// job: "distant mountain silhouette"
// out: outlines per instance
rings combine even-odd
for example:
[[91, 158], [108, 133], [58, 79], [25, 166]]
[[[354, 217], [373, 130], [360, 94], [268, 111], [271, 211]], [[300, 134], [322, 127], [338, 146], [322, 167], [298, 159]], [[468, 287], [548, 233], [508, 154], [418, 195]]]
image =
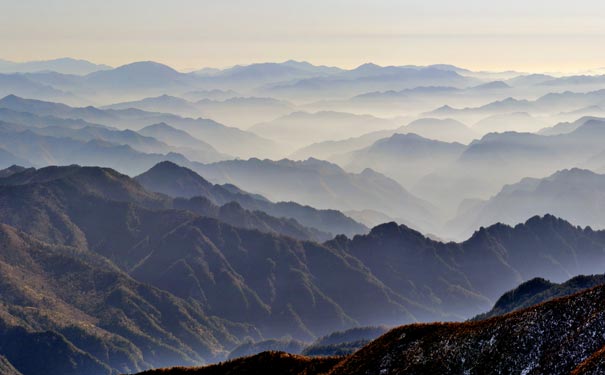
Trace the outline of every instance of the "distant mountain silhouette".
[[150, 125], [138, 130], [138, 133], [157, 139], [171, 145], [179, 147], [182, 152], [194, 160], [204, 162], [210, 162], [224, 160], [229, 158], [229, 156], [218, 152], [213, 146], [199, 139], [192, 136], [185, 131], [177, 129], [165, 123], [157, 123], [159, 124]]
[[311, 144], [300, 149], [288, 157], [294, 160], [305, 160], [309, 158], [313, 158], [325, 160], [331, 160], [337, 155], [349, 153], [369, 146], [380, 139], [394, 134], [394, 130], [382, 130], [365, 134], [357, 137], [353, 137], [337, 141], [325, 141]]
[[588, 116], [584, 116], [572, 122], [565, 122], [559, 123], [551, 127], [546, 127], [540, 130], [538, 134], [545, 135], [557, 135], [570, 133], [574, 131], [588, 122], [592, 121], [597, 122], [604, 122], [605, 124], [605, 119], [603, 118]]
[[389, 120], [381, 119], [367, 115], [354, 115], [346, 113], [334, 112], [327, 112], [326, 111], [313, 113], [303, 112], [295, 112], [276, 119], [270, 122], [254, 125], [250, 130], [264, 137], [277, 140], [283, 143], [297, 147], [301, 147], [313, 143], [331, 139], [336, 139], [343, 134], [354, 136], [359, 136], [369, 132], [388, 129], [396, 127], [396, 123]]
[[543, 179], [526, 178], [515, 184], [505, 186], [497, 195], [478, 205], [474, 209], [459, 216], [451, 224], [462, 231], [462, 236], [470, 234], [476, 227], [489, 225], [499, 222], [514, 224], [526, 217], [548, 213], [566, 218], [579, 225], [605, 229], [605, 221], [602, 216], [605, 188], [605, 175], [599, 175], [587, 170], [573, 169], [563, 170]]
[[[411, 191], [422, 198], [428, 200], [441, 207], [449, 207], [453, 215], [456, 209], [463, 200], [480, 198], [485, 200], [498, 193], [504, 185], [513, 184], [528, 176], [544, 177], [551, 175], [559, 170], [577, 167], [586, 168], [605, 173], [605, 155], [601, 140], [605, 133], [605, 123], [593, 120], [585, 123], [570, 133], [548, 136], [530, 133], [507, 132], [503, 133], [490, 133], [468, 145], [459, 157], [448, 164], [432, 170], [419, 180]], [[400, 170], [393, 168], [380, 171], [391, 176]], [[447, 195], [443, 189], [447, 185]], [[453, 233], [444, 233], [445, 237]]]
[[396, 133], [414, 133], [426, 138], [447, 142], [455, 142], [468, 143], [479, 135], [474, 131], [462, 123], [452, 119], [437, 119], [425, 118], [423, 119], [415, 120], [406, 126], [397, 129]]
[[16, 73], [39, 72], [50, 71], [65, 74], [85, 75], [96, 71], [112, 69], [106, 65], [92, 63], [88, 61], [69, 58], [59, 58], [59, 59], [40, 61], [15, 62], [0, 60], [0, 72], [5, 73]]
[[459, 87], [466, 86], [478, 82], [474, 79], [462, 76], [454, 71], [441, 69], [434, 67], [423, 67], [417, 68], [390, 66], [383, 67], [368, 62], [356, 68], [328, 76], [324, 76], [305, 78], [290, 82], [286, 81], [268, 86], [263, 91], [269, 94], [300, 98], [315, 97], [321, 92], [324, 97], [336, 97], [346, 95], [356, 95], [381, 90], [398, 90], [423, 86], [448, 86]]
[[140, 100], [114, 104], [104, 107], [110, 109], [122, 109], [135, 108], [152, 112], [161, 112], [196, 118], [201, 117], [211, 118], [217, 121], [234, 126], [249, 127], [259, 122], [273, 119], [288, 114], [293, 111], [293, 107], [290, 103], [271, 98], [249, 97], [231, 97], [221, 100], [217, 100], [205, 98], [191, 102], [176, 96], [162, 95], [162, 96], [147, 98]]
[[0, 74], [0, 97], [15, 94], [25, 97], [43, 100], [68, 101], [77, 100], [70, 93], [42, 83], [37, 82], [23, 75], [17, 74]]
[[465, 145], [458, 143], [450, 143], [428, 139], [412, 133], [396, 134], [378, 140], [368, 147], [345, 154], [334, 156], [331, 160], [343, 165], [348, 169], [357, 170], [364, 168], [372, 168], [393, 178], [405, 186], [412, 186], [420, 179], [432, 171], [446, 166], [458, 159], [465, 150]]
[[28, 161], [24, 159], [20, 158], [5, 150], [0, 148], [0, 167], [5, 168], [14, 165], [29, 165], [32, 164]]
[[186, 131], [195, 137], [210, 144], [219, 151], [235, 155], [243, 155], [256, 154], [260, 150], [271, 150], [275, 145], [270, 141], [239, 129], [225, 126], [214, 121], [200, 118], [196, 119], [184, 118], [174, 115], [149, 112], [134, 109], [116, 110], [103, 110], [93, 107], [71, 107], [63, 104], [22, 98], [12, 95], [0, 99], [0, 107], [18, 112], [24, 112], [42, 116], [51, 116], [66, 119], [84, 120], [88, 122], [121, 128], [138, 129], [154, 124], [163, 122], [175, 128]]
[[360, 173], [348, 173], [334, 164], [315, 159], [310, 159], [298, 162], [285, 159], [278, 161], [251, 159], [227, 161], [195, 166], [197, 172], [212, 181], [224, 183], [232, 183], [245, 190], [262, 194], [273, 201], [292, 201], [322, 209], [330, 208], [342, 211], [372, 209], [382, 212], [392, 217], [402, 218], [421, 226], [432, 218], [435, 208], [408, 192], [395, 181], [370, 169], [365, 169]]
[[[170, 151], [154, 139], [141, 136], [133, 132], [108, 131], [102, 128], [85, 128], [77, 130], [55, 127], [40, 129], [29, 129], [20, 125], [0, 122], [0, 147], [10, 154], [6, 154], [5, 167], [14, 164], [41, 166], [56, 164], [70, 164], [77, 159], [82, 165], [99, 165], [111, 167], [133, 175], [140, 173], [163, 160], [171, 160], [182, 163], [190, 162], [180, 154], [169, 152], [165, 154], [155, 153], [144, 153], [136, 150], [124, 142], [132, 143], [142, 149], [149, 147], [161, 146], [159, 150]], [[60, 129], [64, 133], [64, 137], [59, 137]], [[104, 137], [118, 143], [107, 142]]]
[[483, 134], [493, 132], [504, 132], [508, 131], [529, 132], [535, 132], [545, 127], [546, 124], [541, 120], [537, 119], [525, 112], [515, 112], [511, 113], [498, 114], [486, 117], [473, 125], [472, 129]]
[[147, 98], [135, 101], [123, 102], [110, 105], [103, 108], [108, 109], [113, 109], [120, 110], [133, 108], [151, 112], [160, 112], [192, 117], [201, 117], [201, 110], [193, 103], [178, 97], [167, 95], [162, 95], [160, 96]]
[[172, 68], [165, 65], [150, 61], [132, 63], [108, 70], [98, 71], [90, 74], [85, 77], [86, 84], [94, 86], [109, 87], [112, 89], [137, 89], [151, 87], [165, 87], [168, 85], [175, 85], [179, 84], [186, 85], [189, 76], [178, 72]]

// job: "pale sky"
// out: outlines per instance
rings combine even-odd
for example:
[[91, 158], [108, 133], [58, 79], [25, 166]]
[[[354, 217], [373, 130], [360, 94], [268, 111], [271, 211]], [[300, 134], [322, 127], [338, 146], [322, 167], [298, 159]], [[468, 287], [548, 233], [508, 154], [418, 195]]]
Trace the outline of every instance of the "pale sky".
[[509, 0], [505, 1], [469, 0], [180, 0], [0, 0], [0, 58], [18, 61], [47, 59], [68, 56], [116, 66], [133, 61], [152, 60], [168, 64], [182, 70], [205, 67], [220, 67], [266, 61], [304, 60], [319, 64], [353, 67], [366, 62], [389, 65], [448, 63], [470, 68], [487, 70], [572, 71], [605, 67], [605, 0]]

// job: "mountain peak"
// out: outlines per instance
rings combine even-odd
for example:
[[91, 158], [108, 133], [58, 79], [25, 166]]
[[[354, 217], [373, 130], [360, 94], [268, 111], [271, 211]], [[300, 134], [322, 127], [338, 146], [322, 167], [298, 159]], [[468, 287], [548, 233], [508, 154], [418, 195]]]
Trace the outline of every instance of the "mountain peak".
[[116, 68], [113, 70], [130, 71], [141, 70], [149, 72], [153, 72], [153, 71], [174, 73], [179, 74], [176, 70], [167, 65], [159, 63], [152, 61], [142, 61], [138, 62], [135, 62], [123, 65]]

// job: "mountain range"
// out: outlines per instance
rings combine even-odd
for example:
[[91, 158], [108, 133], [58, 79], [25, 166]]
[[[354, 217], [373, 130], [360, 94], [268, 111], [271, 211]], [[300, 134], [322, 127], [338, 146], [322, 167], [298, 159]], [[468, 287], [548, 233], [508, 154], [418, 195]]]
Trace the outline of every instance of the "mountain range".
[[[356, 325], [397, 324], [416, 321], [471, 316], [487, 309], [498, 295], [538, 273], [558, 282], [571, 274], [593, 273], [605, 256], [602, 232], [579, 228], [551, 216], [536, 218], [514, 228], [501, 225], [483, 228], [461, 244], [435, 242], [404, 226], [386, 224], [351, 239], [341, 235], [324, 244], [298, 240], [282, 233], [245, 227], [259, 221], [245, 220], [231, 225], [223, 222], [233, 216], [200, 216], [196, 199], [176, 199], [145, 190], [137, 181], [106, 168], [69, 166], [34, 169], [16, 168], [3, 172], [0, 181], [0, 213], [5, 253], [0, 254], [3, 285], [5, 337], [14, 337], [0, 352], [22, 375], [42, 374], [33, 361], [26, 362], [15, 345], [44, 345], [59, 340], [67, 348], [45, 363], [44, 373], [91, 373], [134, 372], [150, 367], [201, 363], [218, 359], [248, 336], [257, 339], [287, 336], [307, 340]], [[237, 219], [248, 213], [241, 208], [236, 215]], [[256, 220], [268, 216], [255, 214]]]
[[83, 120], [91, 123], [114, 127], [121, 129], [131, 129], [138, 130], [147, 126], [162, 123], [169, 125], [179, 130], [186, 131], [191, 135], [214, 146], [218, 151], [233, 155], [244, 156], [250, 153], [257, 154], [257, 150], [270, 150], [274, 145], [271, 141], [261, 138], [254, 134], [220, 124], [214, 121], [200, 118], [196, 119], [179, 117], [175, 115], [129, 109], [119, 110], [104, 110], [93, 107], [72, 107], [62, 104], [21, 98], [14, 95], [10, 95], [0, 100], [0, 108], [42, 116], [50, 116], [63, 119], [74, 120]]
[[581, 169], [561, 170], [546, 178], [526, 178], [515, 184], [505, 186], [500, 192], [486, 201], [476, 202], [468, 208], [462, 211], [450, 225], [458, 231], [462, 231], [459, 236], [469, 235], [477, 227], [490, 225], [498, 222], [512, 224], [516, 223], [531, 215], [539, 215], [549, 213], [566, 218], [579, 225], [605, 229], [605, 223], [602, 216], [605, 188], [605, 176]]
[[259, 122], [272, 120], [278, 117], [290, 114], [294, 109], [293, 105], [285, 101], [271, 98], [234, 96], [220, 100], [205, 98], [192, 102], [182, 98], [168, 95], [163, 95], [158, 97], [146, 98], [141, 100], [114, 104], [103, 107], [109, 109], [125, 109], [134, 108], [152, 112], [170, 113], [186, 117], [200, 117], [211, 118], [219, 122], [242, 128], [247, 128]]
[[447, 64], [382, 66], [370, 63], [346, 69], [293, 60], [183, 71], [149, 60], [112, 67], [72, 58], [19, 63], [0, 61], [0, 373], [10, 375], [115, 375], [168, 367], [156, 373], [249, 374], [404, 374], [447, 373], [596, 374], [605, 372], [603, 309], [605, 249], [605, 163], [604, 76], [598, 71], [577, 75], [474, 71]]
[[198, 199], [202, 197], [217, 205], [224, 205], [230, 203], [236, 203], [249, 210], [261, 211], [273, 216], [293, 219], [308, 227], [325, 232], [323, 236], [326, 241], [325, 233], [336, 234], [344, 234], [348, 236], [366, 233], [367, 228], [335, 210], [319, 210], [293, 202], [282, 202], [274, 203], [259, 195], [247, 193], [233, 185], [222, 185], [212, 184], [193, 171], [170, 162], [162, 162], [135, 178], [147, 190], [164, 194], [177, 198], [193, 198]]
[[436, 210], [429, 203], [417, 198], [392, 179], [370, 169], [365, 169], [360, 173], [348, 173], [337, 165], [316, 159], [308, 159], [304, 161], [293, 161], [286, 159], [275, 161], [252, 158], [248, 160], [234, 160], [194, 166], [195, 171], [214, 182], [231, 183], [251, 192], [259, 193], [275, 201], [292, 201], [324, 209], [336, 209], [341, 211], [371, 209], [382, 212], [393, 217], [400, 217], [420, 227], [431, 220]]
[[351, 136], [359, 136], [374, 131], [396, 128], [397, 124], [390, 120], [382, 119], [367, 115], [354, 115], [346, 113], [332, 112], [318, 112], [314, 113], [302, 112], [294, 112], [269, 122], [253, 125], [249, 130], [266, 138], [276, 140], [283, 144], [298, 148], [317, 142], [338, 138], [340, 134], [347, 134]]
[[107, 70], [112, 68], [108, 66], [101, 64], [92, 63], [88, 61], [69, 58], [59, 58], [59, 59], [40, 61], [16, 62], [0, 60], [0, 73], [19, 73], [52, 72], [75, 75], [86, 75], [101, 70]]

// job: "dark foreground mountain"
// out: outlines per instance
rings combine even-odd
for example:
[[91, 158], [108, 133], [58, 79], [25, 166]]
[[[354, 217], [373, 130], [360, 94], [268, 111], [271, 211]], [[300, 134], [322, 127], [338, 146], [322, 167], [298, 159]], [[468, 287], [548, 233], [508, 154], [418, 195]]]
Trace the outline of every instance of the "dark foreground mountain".
[[581, 275], [573, 278], [563, 283], [554, 283], [542, 278], [535, 278], [524, 283], [500, 297], [496, 303], [493, 309], [486, 313], [477, 316], [472, 320], [481, 320], [500, 315], [531, 306], [556, 298], [571, 295], [596, 286], [605, 284], [605, 275], [593, 275], [589, 276]]
[[[605, 368], [604, 354], [605, 350], [605, 309], [602, 302], [605, 297], [605, 286], [600, 286], [581, 293], [548, 302], [506, 315], [476, 322], [462, 323], [442, 323], [409, 325], [394, 329], [328, 369], [323, 369], [322, 374], [335, 375], [426, 374], [490, 374], [494, 373], [513, 374], [558, 375], [569, 374], [601, 374]], [[301, 366], [308, 366], [311, 359], [296, 357], [297, 361], [286, 368], [277, 368], [283, 361], [284, 354], [265, 353], [237, 360], [239, 373], [281, 374], [299, 370]], [[155, 374], [231, 374], [233, 363], [226, 363], [209, 368], [197, 370], [173, 369]], [[309, 367], [306, 373], [314, 374], [313, 368]]]
[[605, 338], [602, 334], [605, 329], [605, 311], [602, 302], [605, 297], [605, 287], [598, 287], [577, 295], [556, 300], [508, 315], [474, 323], [415, 325], [399, 328], [378, 339], [333, 369], [330, 374], [369, 374], [392, 373], [412, 374], [425, 373], [461, 373], [480, 374], [491, 373], [568, 374], [605, 345]]
[[255, 356], [242, 358], [215, 365], [197, 369], [191, 368], [181, 368], [152, 370], [139, 374], [142, 375], [250, 375], [272, 374], [287, 375], [318, 375], [327, 373], [331, 368], [342, 359], [339, 357], [326, 357], [312, 358], [280, 352], [265, 352]]
[[[407, 301], [375, 279], [359, 261], [344, 253], [312, 242], [302, 242], [289, 237], [238, 228], [188, 211], [170, 209], [170, 198], [145, 191], [136, 181], [108, 169], [71, 166], [24, 170], [2, 179], [0, 189], [0, 219], [4, 222], [0, 258], [0, 276], [2, 291], [1, 318], [7, 328], [5, 345], [0, 346], [1, 354], [24, 375], [51, 374], [105, 374], [180, 364], [197, 364], [223, 357], [244, 338], [281, 337], [285, 335], [310, 339], [337, 329], [378, 321], [383, 323], [401, 319], [412, 320], [423, 311], [430, 314], [430, 310]], [[29, 345], [27, 339], [42, 343], [45, 348], [53, 346], [52, 341], [64, 341], [65, 350], [52, 355], [40, 350], [34, 362], [30, 351], [26, 359], [21, 348]], [[24, 341], [11, 337], [12, 327], [17, 328]], [[342, 281], [352, 288], [343, 294]], [[46, 363], [43, 369], [35, 364]]]

